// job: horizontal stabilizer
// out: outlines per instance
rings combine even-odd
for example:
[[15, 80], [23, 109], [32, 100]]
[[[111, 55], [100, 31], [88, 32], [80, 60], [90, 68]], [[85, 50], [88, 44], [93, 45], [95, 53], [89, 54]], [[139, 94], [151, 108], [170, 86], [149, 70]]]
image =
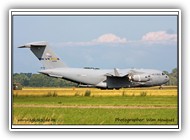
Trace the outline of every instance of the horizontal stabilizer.
[[43, 41], [39, 42], [35, 42], [29, 43], [19, 47], [17, 48], [25, 48], [38, 47], [46, 47], [47, 46], [47, 42]]

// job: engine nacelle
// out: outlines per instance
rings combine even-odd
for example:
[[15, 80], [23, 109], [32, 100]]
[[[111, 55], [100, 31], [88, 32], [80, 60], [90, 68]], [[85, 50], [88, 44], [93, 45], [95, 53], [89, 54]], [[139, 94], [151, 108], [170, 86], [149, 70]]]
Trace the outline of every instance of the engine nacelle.
[[128, 76], [129, 78], [129, 80], [136, 82], [146, 82], [150, 80], [150, 75], [144, 74], [137, 74]]

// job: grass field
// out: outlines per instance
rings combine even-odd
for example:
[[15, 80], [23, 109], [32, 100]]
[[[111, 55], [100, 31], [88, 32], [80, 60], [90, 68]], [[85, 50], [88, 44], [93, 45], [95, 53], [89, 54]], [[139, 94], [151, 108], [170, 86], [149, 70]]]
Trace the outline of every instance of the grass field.
[[[110, 124], [120, 124], [124, 125], [139, 124], [178, 124], [178, 108], [177, 102], [178, 98], [177, 93], [177, 89], [174, 87], [168, 87], [161, 90], [157, 88], [146, 88], [130, 89], [110, 90], [106, 90], [79, 88], [41, 88], [43, 89], [35, 88], [25, 88], [22, 90], [17, 90], [13, 91], [12, 106], [13, 104], [12, 113], [13, 119], [13, 124], [95, 124], [99, 125]], [[85, 96], [86, 91], [90, 91], [90, 95]]]
[[31, 96], [44, 96], [52, 95], [54, 94], [56, 96], [84, 96], [86, 91], [90, 91], [91, 92], [91, 96], [124, 96], [122, 95], [129, 96], [138, 96], [144, 94], [151, 96], [160, 96], [158, 95], [167, 96], [177, 96], [177, 88], [172, 86], [166, 86], [168, 87], [164, 87], [164, 89], [159, 89], [159, 87], [143, 88], [126, 88], [118, 90], [103, 90], [95, 88], [23, 88], [23, 90], [14, 90], [12, 94], [18, 96], [16, 95]]
[[13, 124], [177, 124], [177, 122], [176, 109], [123, 109], [106, 109], [90, 108], [86, 109], [70, 108], [22, 108], [15, 108], [14, 113]]

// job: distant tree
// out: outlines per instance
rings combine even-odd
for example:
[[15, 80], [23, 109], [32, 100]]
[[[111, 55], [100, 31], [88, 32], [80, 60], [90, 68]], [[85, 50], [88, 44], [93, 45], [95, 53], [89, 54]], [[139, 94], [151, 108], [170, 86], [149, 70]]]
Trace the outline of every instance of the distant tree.
[[167, 71], [163, 71], [164, 74], [169, 75], [169, 72]]
[[174, 68], [172, 71], [171, 75], [176, 78], [177, 78], [178, 73], [177, 68]]
[[170, 74], [173, 79], [172, 83], [173, 81], [173, 83], [171, 84], [176, 85], [178, 84], [177, 80], [178, 82], [178, 72], [177, 68], [175, 68], [171, 71], [173, 72]]
[[38, 74], [33, 74], [30, 79], [29, 84], [29, 86], [34, 87], [44, 87], [42, 86], [47, 84], [44, 82], [46, 82], [44, 77], [42, 76], [44, 75]]
[[20, 74], [16, 73], [17, 74], [13, 74], [13, 83], [19, 83], [24, 86], [28, 86], [29, 82], [29, 78], [23, 73]]
[[13, 83], [20, 83], [22, 86], [27, 87], [71, 87], [76, 86], [78, 85], [74, 83], [60, 78], [55, 78], [49, 77], [45, 75], [41, 74], [24, 73], [14, 73], [13, 76]]
[[168, 83], [166, 84], [169, 85], [176, 85], [176, 87], [178, 83], [177, 82], [178, 78], [177, 80], [178, 74], [177, 68], [174, 68], [171, 73], [167, 73], [167, 71], [163, 71], [166, 72], [164, 73], [168, 75], [170, 79]]
[[32, 74], [33, 73], [23, 73], [29, 78], [31, 78]]

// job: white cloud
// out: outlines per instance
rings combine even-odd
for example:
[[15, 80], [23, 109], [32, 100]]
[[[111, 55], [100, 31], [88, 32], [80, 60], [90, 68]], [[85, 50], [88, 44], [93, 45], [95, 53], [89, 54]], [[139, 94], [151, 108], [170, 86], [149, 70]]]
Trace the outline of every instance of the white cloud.
[[141, 40], [144, 41], [149, 41], [153, 42], [158, 43], [158, 41], [172, 41], [176, 42], [177, 40], [177, 34], [169, 34], [165, 31], [160, 31], [156, 32], [151, 32], [147, 33], [143, 36]]
[[96, 39], [92, 41], [99, 43], [127, 43], [127, 40], [125, 38], [121, 38], [121, 37], [114, 35], [116, 34], [108, 33], [110, 34], [106, 34], [102, 35]]
[[76, 42], [65, 42], [60, 45], [63, 46], [89, 46], [102, 45], [111, 46], [126, 45], [128, 44], [133, 45], [137, 45], [147, 44], [152, 46], [153, 45], [154, 47], [154, 44], [160, 44], [164, 45], [173, 44], [177, 42], [177, 34], [172, 34], [168, 33], [165, 31], [159, 31], [155, 32], [149, 32], [142, 36], [143, 37], [139, 40], [128, 40], [125, 38], [123, 38], [112, 33], [110, 33], [104, 34], [98, 37], [97, 38], [90, 41]]
[[127, 40], [124, 38], [122, 38], [114, 34], [110, 33], [106, 34], [104, 34], [95, 39], [91, 40], [92, 41], [80, 42], [66, 42], [62, 43], [62, 45], [67, 46], [92, 46], [102, 44], [114, 44], [112, 43], [119, 44], [123, 44], [127, 43]]

